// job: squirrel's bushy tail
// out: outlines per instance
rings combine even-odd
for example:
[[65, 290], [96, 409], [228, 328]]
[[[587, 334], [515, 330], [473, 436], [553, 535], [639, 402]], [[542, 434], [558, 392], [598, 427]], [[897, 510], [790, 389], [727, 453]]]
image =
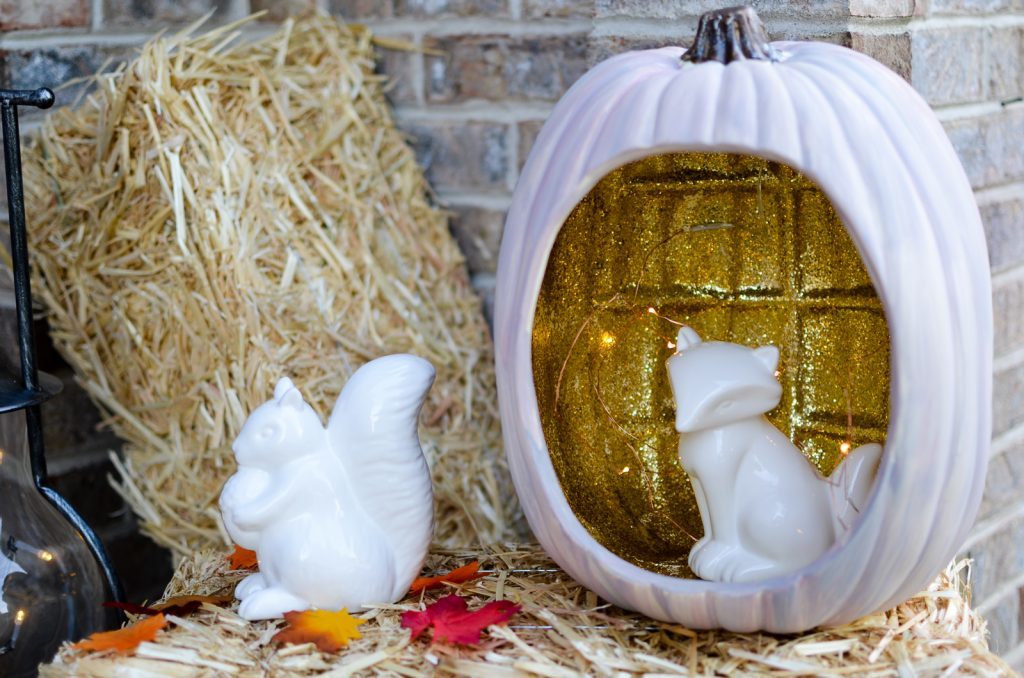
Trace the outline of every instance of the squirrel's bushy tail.
[[400, 599], [419, 572], [433, 533], [433, 498], [430, 472], [420, 446], [417, 429], [419, 413], [436, 374], [433, 366], [424, 359], [406, 354], [384, 356], [365, 364], [349, 380], [338, 399], [327, 426], [332, 446], [344, 464], [351, 486], [367, 516], [376, 523], [393, 547], [396, 572], [394, 599]]
[[875, 478], [882, 452], [882, 446], [876, 443], [859, 446], [848, 455], [828, 478], [830, 501], [832, 510], [834, 530], [837, 539], [850, 529], [865, 506]]

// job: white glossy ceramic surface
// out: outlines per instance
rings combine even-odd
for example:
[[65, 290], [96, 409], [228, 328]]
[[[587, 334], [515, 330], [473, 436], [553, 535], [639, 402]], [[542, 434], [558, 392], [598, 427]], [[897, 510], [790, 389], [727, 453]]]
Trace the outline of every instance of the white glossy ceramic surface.
[[728, 342], [703, 342], [692, 328], [683, 326], [678, 333], [675, 353], [665, 362], [676, 407], [676, 430], [680, 433], [679, 458], [693, 485], [705, 534], [691, 549], [688, 562], [692, 570], [703, 579], [725, 582], [751, 582], [794, 572], [818, 559], [850, 527], [867, 500], [883, 448], [875, 443], [853, 449], [826, 480], [796, 446], [763, 415], [778, 406], [783, 391], [777, 379], [779, 352], [775, 346], [752, 348]]
[[430, 473], [417, 436], [418, 414], [435, 377], [434, 367], [419, 357], [401, 354], [383, 357], [365, 364], [346, 383], [326, 427], [287, 377], [278, 382], [273, 399], [257, 408], [246, 421], [233, 446], [239, 468], [223, 489], [219, 503], [227, 532], [238, 544], [256, 551], [260, 570], [240, 583], [235, 594], [242, 601], [238, 614], [249, 620], [276, 618], [289, 611], [313, 608], [358, 610], [370, 603], [392, 603], [404, 597], [427, 555], [433, 529], [433, 500]]
[[[985, 240], [971, 188], [942, 127], [927, 105], [904, 80], [867, 56], [829, 44], [774, 42], [781, 61], [685, 64], [677, 47], [617, 55], [593, 68], [564, 95], [542, 130], [523, 169], [507, 219], [498, 268], [495, 311], [497, 373], [505, 442], [513, 478], [528, 520], [543, 546], [573, 577], [615, 604], [692, 627], [795, 632], [821, 624], [843, 623], [901, 601], [925, 586], [956, 552], [973, 521], [982, 493], [991, 427], [992, 321], [990, 280]], [[632, 565], [601, 546], [577, 520], [563, 495], [545, 444], [532, 376], [531, 335], [537, 298], [555, 237], [572, 209], [608, 171], [654, 153], [708, 151], [750, 154], [785, 163], [813, 179], [828, 196], [860, 252], [884, 306], [891, 335], [890, 426], [874, 492], [859, 521], [831, 550], [797, 572], [758, 582], [727, 584], [662, 576]]]

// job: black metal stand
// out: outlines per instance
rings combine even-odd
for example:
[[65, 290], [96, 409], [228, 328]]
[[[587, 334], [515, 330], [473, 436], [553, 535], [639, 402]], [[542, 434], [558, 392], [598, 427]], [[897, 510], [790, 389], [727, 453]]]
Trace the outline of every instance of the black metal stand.
[[31, 467], [36, 488], [80, 533], [102, 569], [114, 601], [123, 602], [123, 589], [109, 557], [96, 534], [62, 496], [47, 484], [40, 404], [60, 391], [61, 384], [56, 378], [39, 372], [37, 368], [32, 313], [30, 273], [25, 218], [19, 129], [17, 106], [32, 106], [42, 109], [50, 108], [55, 100], [53, 92], [45, 87], [35, 90], [0, 90], [0, 122], [2, 126], [15, 293], [21, 369], [21, 383], [9, 382], [0, 386], [0, 413], [25, 409]]

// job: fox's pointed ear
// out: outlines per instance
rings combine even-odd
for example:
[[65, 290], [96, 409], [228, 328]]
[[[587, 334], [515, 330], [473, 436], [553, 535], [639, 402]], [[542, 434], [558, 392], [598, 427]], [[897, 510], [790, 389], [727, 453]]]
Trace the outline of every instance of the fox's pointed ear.
[[295, 387], [292, 381], [287, 377], [283, 377], [276, 383], [274, 391], [274, 399], [279, 400], [290, 390], [294, 389]]
[[702, 342], [701, 338], [693, 328], [683, 325], [678, 331], [676, 344], [677, 352], [681, 352]]
[[777, 369], [780, 353], [778, 348], [770, 345], [754, 348], [754, 354], [767, 368], [769, 372], [774, 373]]
[[301, 409], [304, 403], [303, 397], [298, 389], [293, 387], [284, 394], [278, 401], [280, 406], [287, 407], [294, 409]]

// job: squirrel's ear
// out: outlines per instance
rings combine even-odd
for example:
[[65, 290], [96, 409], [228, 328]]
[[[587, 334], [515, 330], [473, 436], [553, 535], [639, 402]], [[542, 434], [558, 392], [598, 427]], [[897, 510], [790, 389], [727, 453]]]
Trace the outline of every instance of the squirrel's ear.
[[778, 348], [770, 345], [754, 348], [754, 354], [767, 368], [769, 372], [774, 373], [777, 369], [780, 353]]
[[279, 405], [292, 408], [293, 409], [301, 409], [304, 403], [303, 398], [299, 390], [293, 387], [284, 394], [279, 400]]
[[274, 391], [274, 399], [279, 400], [290, 390], [295, 389], [293, 382], [287, 377], [283, 377], [276, 383]]

